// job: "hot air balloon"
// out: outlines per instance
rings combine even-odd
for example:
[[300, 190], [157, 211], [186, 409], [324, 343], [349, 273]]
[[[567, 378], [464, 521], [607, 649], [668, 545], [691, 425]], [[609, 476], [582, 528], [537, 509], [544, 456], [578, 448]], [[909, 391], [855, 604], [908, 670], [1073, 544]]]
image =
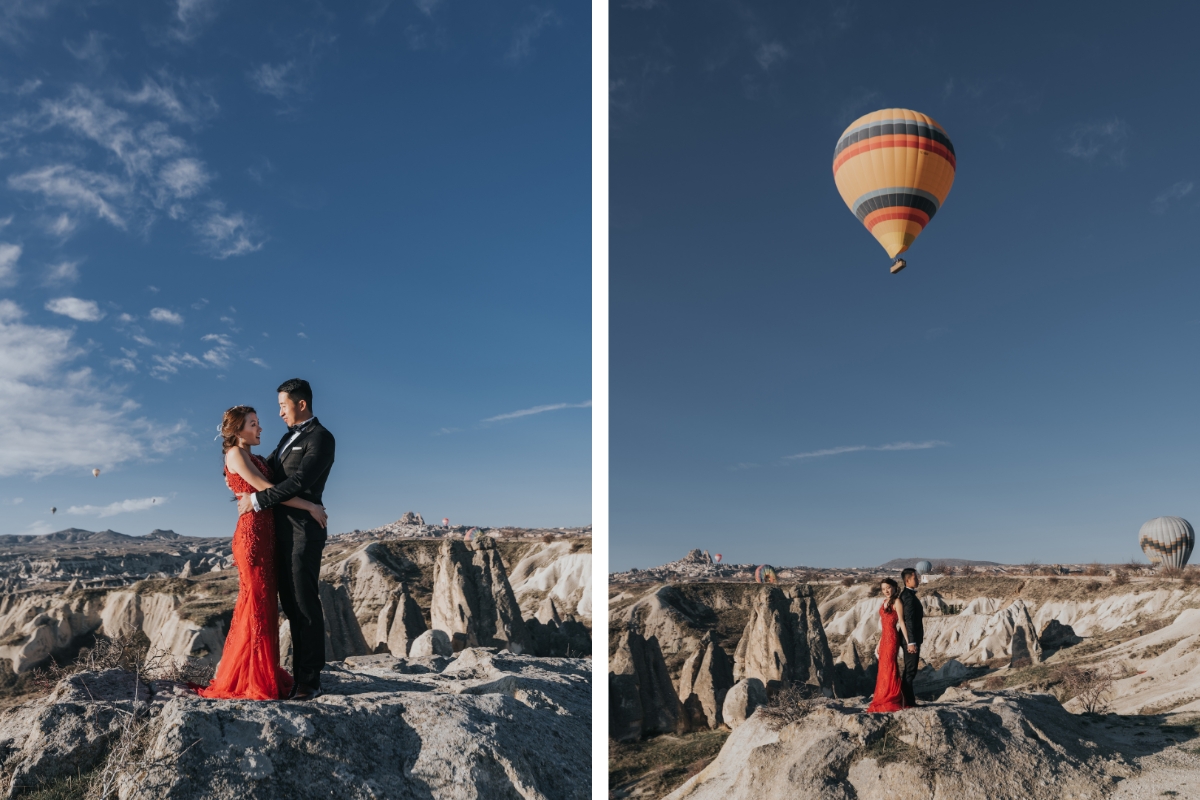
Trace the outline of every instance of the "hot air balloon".
[[777, 583], [777, 578], [775, 569], [771, 566], [767, 565], [761, 565], [755, 569], [754, 575], [756, 583], [764, 583], [773, 584]]
[[470, 542], [474, 540], [477, 536], [479, 532], [478, 529], [473, 527], [467, 531], [464, 535], [464, 541]]
[[1179, 517], [1165, 516], [1149, 520], [1140, 528], [1139, 539], [1140, 547], [1152, 563], [1156, 563], [1163, 567], [1176, 567], [1181, 568], [1187, 564], [1195, 543], [1195, 533], [1189, 522]]
[[933, 566], [930, 561], [924, 560], [915, 564], [915, 569], [921, 574], [929, 574], [932, 572]]
[[442, 521], [442, 526], [445, 527], [449, 527], [449, 522], [448, 518], [443, 518]]
[[833, 164], [835, 183], [845, 203], [894, 260], [890, 270], [894, 275], [906, 266], [906, 262], [898, 256], [909, 248], [943, 204], [953, 184], [956, 168], [954, 147], [942, 127], [925, 114], [905, 109], [884, 109], [860, 117], [846, 129], [837, 142]]
[[92, 470], [93, 477], [97, 477], [101, 474], [101, 470], [97, 468]]
[[717, 564], [721, 563], [723, 557], [721, 553], [716, 553], [713, 557], [713, 561]]
[[52, 515], [56, 514], [57, 509], [56, 507], [52, 507], [51, 510]]

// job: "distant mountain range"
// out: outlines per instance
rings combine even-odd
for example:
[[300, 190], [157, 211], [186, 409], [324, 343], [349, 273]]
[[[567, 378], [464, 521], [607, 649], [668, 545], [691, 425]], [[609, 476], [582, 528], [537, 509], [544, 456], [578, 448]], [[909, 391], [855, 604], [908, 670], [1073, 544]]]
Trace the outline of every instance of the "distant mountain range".
[[906, 568], [913, 568], [919, 562], [925, 560], [935, 565], [946, 565], [955, 567], [968, 566], [1003, 566], [998, 562], [949, 558], [901, 558], [891, 560], [881, 565], [879, 568], [899, 570]]
[[76, 528], [69, 528], [60, 531], [47, 534], [33, 535], [0, 535], [0, 544], [21, 544], [41, 542], [59, 542], [70, 543], [91, 542], [95, 543], [127, 541], [140, 538], [144, 539], [175, 540], [183, 537], [173, 531], [156, 529], [143, 537], [136, 537], [110, 530], [94, 532]]

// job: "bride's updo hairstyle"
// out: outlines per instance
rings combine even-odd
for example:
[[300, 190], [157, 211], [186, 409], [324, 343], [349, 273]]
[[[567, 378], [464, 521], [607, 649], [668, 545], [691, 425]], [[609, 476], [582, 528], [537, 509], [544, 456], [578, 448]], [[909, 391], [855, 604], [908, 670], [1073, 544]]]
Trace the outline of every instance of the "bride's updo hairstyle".
[[898, 598], [899, 592], [899, 587], [896, 581], [890, 578], [885, 578], [880, 581], [881, 586], [885, 584], [890, 586], [892, 589], [892, 594], [890, 598], [884, 601], [888, 604], [889, 609], [893, 606]]
[[237, 446], [238, 435], [243, 428], [248, 414], [257, 413], [253, 407], [242, 405], [237, 405], [226, 410], [218, 430], [223, 443], [223, 454], [232, 448]]

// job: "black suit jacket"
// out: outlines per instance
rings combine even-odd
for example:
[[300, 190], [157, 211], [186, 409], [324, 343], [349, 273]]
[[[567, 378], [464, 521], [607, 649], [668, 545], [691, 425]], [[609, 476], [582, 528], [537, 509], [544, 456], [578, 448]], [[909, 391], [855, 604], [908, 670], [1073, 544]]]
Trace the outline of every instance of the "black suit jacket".
[[902, 606], [902, 612], [908, 639], [906, 643], [919, 644], [923, 643], [923, 605], [914, 590], [905, 587], [898, 596]]
[[317, 419], [281, 453], [278, 448], [292, 435], [291, 431], [285, 433], [276, 449], [267, 460], [275, 486], [257, 493], [259, 507], [264, 509], [275, 506], [296, 497], [321, 505], [323, 492], [329, 473], [334, 462], [335, 441], [333, 436]]

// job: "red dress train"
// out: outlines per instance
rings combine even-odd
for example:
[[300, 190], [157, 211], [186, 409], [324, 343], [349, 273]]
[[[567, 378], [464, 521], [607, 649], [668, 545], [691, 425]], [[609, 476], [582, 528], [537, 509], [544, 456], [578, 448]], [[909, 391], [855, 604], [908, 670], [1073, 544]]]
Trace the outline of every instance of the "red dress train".
[[871, 713], [888, 713], [897, 711], [911, 706], [905, 705], [901, 690], [899, 666], [897, 662], [898, 642], [898, 613], [894, 607], [889, 611], [885, 603], [880, 609], [882, 633], [879, 649], [878, 673], [874, 695], [867, 711]]
[[[286, 698], [292, 689], [293, 678], [280, 664], [279, 624], [273, 511], [265, 510], [240, 515], [233, 539], [232, 549], [239, 576], [239, 591], [230, 628], [214, 680], [205, 688], [197, 688], [198, 695], [214, 699], [238, 699], [271, 700]], [[251, 493], [257, 491], [240, 476], [225, 469], [227, 483], [235, 493]], [[251, 455], [254, 464], [267, 479], [271, 478], [266, 462], [256, 455]]]

